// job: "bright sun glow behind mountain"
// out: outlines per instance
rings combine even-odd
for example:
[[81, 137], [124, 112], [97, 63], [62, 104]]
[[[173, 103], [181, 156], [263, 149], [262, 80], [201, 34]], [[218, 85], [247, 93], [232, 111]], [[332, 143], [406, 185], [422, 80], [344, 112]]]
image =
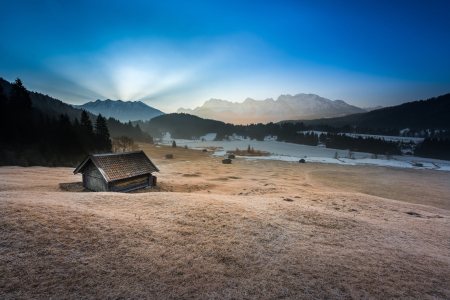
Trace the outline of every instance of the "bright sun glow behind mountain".
[[225, 1], [134, 1], [127, 3], [120, 1], [5, 1], [0, 20], [0, 28], [4, 29], [0, 43], [0, 76], [11, 82], [20, 77], [28, 88], [74, 104], [80, 104], [99, 99], [139, 100], [168, 113], [182, 107], [193, 108], [212, 98], [240, 101], [248, 97], [255, 99], [275, 98], [282, 94], [314, 93], [330, 99], [342, 99], [356, 106], [388, 106], [447, 93], [450, 80], [448, 55], [450, 47], [448, 12], [450, 7], [447, 1], [436, 1], [431, 4], [422, 1], [346, 1]]
[[214, 96], [233, 101], [240, 101], [250, 96], [257, 99], [264, 99], [288, 93], [295, 94], [301, 91], [319, 91], [322, 95], [332, 98], [343, 91], [346, 82], [359, 82], [352, 89], [355, 95], [362, 93], [364, 89], [372, 90], [381, 85], [385, 86], [385, 92], [396, 86], [409, 86], [410, 82], [362, 74], [314, 64], [303, 60], [291, 60], [289, 65], [278, 63], [264, 63], [265, 56], [270, 55], [275, 59], [284, 55], [258, 40], [250, 42], [248, 37], [244, 46], [242, 35], [213, 41], [197, 40], [193, 42], [186, 42], [138, 40], [128, 40], [114, 43], [98, 51], [66, 56], [58, 56], [48, 61], [48, 67], [54, 72], [80, 87], [76, 91], [76, 96], [71, 102], [77, 104], [87, 102], [79, 99], [120, 99], [126, 101], [141, 101], [167, 112], [175, 111], [180, 107], [196, 107]]
[[140, 43], [136, 44], [126, 42], [112, 45], [98, 53], [85, 53], [68, 57], [59, 57], [50, 62], [54, 71], [89, 90], [101, 95], [106, 98], [119, 99], [126, 101], [132, 101], [156, 98], [162, 94], [171, 93], [180, 89], [188, 89], [193, 82], [202, 78], [202, 74], [206, 74], [214, 63], [218, 61], [222, 55], [213, 50], [205, 53], [189, 55], [166, 45], [148, 43], [144, 45]]

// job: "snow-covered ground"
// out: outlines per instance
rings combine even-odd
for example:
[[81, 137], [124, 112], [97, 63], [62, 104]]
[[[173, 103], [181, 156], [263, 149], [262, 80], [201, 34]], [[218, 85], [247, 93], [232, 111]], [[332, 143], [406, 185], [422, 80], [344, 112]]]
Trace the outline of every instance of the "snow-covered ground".
[[[216, 134], [212, 133], [206, 135], [197, 140], [171, 139], [170, 133], [167, 133], [163, 138], [161, 143], [170, 145], [175, 140], [178, 146], [187, 146], [194, 149], [202, 149], [208, 147], [217, 147], [222, 149], [216, 150], [214, 155], [221, 156], [226, 156], [226, 151], [239, 149], [243, 150], [248, 148], [248, 144], [256, 150], [271, 152], [271, 156], [251, 157], [244, 157], [249, 160], [266, 159], [281, 160], [291, 162], [298, 162], [300, 158], [305, 158], [306, 161], [311, 162], [332, 163], [348, 165], [366, 164], [407, 168], [428, 169], [432, 169], [450, 171], [450, 161], [441, 160], [408, 156], [394, 156], [389, 160], [384, 156], [378, 156], [378, 159], [372, 159], [372, 153], [354, 152], [354, 159], [348, 159], [349, 150], [340, 150], [334, 149], [281, 142], [276, 142], [276, 137], [268, 137], [263, 141], [252, 140], [234, 135], [230, 139], [230, 141], [214, 141]], [[417, 167], [416, 164], [422, 164], [424, 167]], [[337, 151], [337, 159], [334, 157]], [[399, 137], [388, 137], [391, 138], [401, 138]], [[415, 138], [406, 138], [410, 140]]]

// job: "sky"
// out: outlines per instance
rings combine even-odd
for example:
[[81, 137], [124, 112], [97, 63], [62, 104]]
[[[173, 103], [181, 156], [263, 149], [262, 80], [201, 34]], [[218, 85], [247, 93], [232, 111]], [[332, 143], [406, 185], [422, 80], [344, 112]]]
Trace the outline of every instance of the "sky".
[[313, 93], [332, 100], [339, 99], [360, 107], [390, 106], [450, 93], [450, 1], [327, 1], [323, 0], [309, 1], [211, 1], [84, 1], [28, 1], [2, 1], [0, 13], [0, 77], [13, 82], [18, 76], [27, 88], [73, 104], [81, 104], [98, 99], [140, 101], [168, 113], [174, 112], [180, 107], [193, 109], [212, 98], [241, 102], [248, 97], [258, 100], [277, 97], [282, 94]]

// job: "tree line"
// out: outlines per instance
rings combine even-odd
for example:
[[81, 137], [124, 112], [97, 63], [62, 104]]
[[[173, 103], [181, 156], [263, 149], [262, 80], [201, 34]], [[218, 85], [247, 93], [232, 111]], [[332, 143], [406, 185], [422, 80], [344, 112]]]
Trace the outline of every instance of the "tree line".
[[430, 158], [448, 160], [450, 160], [450, 138], [443, 139], [433, 138], [427, 138], [415, 148], [414, 153], [415, 156]]
[[375, 154], [401, 155], [400, 142], [388, 141], [384, 140], [384, 138], [380, 138], [368, 137], [364, 138], [360, 136], [358, 137], [352, 137], [345, 134], [339, 134], [327, 133], [326, 135], [322, 134], [320, 138], [325, 144], [326, 148], [338, 149], [345, 150], [364, 152]]
[[94, 125], [86, 111], [82, 111], [80, 121], [77, 117], [72, 121], [66, 113], [58, 116], [49, 116], [33, 106], [28, 92], [20, 79], [16, 79], [11, 88], [8, 98], [0, 84], [0, 129], [2, 138], [0, 140], [0, 165], [38, 166], [75, 166], [89, 153], [111, 152], [111, 140], [106, 118], [100, 115], [96, 119]]

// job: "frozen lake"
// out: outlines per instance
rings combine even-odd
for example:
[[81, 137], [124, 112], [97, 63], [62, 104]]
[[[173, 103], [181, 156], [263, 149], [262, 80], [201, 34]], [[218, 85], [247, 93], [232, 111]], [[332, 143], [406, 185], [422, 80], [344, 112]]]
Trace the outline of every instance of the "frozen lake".
[[[369, 164], [383, 166], [389, 166], [406, 168], [431, 169], [450, 171], [450, 161], [424, 158], [409, 156], [394, 156], [388, 161], [385, 156], [381, 156], [377, 159], [372, 159], [372, 153], [354, 152], [355, 159], [348, 159], [348, 150], [341, 150], [326, 148], [322, 146], [311, 146], [282, 142], [276, 142], [274, 137], [266, 137], [265, 141], [257, 141], [235, 136], [229, 141], [213, 141], [216, 135], [212, 133], [204, 136], [205, 141], [198, 140], [171, 139], [170, 134], [166, 134], [161, 143], [169, 145], [175, 140], [177, 146], [187, 146], [194, 149], [202, 149], [206, 147], [219, 147], [224, 149], [216, 150], [215, 155], [222, 156], [226, 156], [226, 151], [239, 149], [243, 150], [247, 149], [249, 145], [256, 150], [270, 152], [271, 156], [253, 157], [244, 157], [251, 160], [260, 159], [273, 159], [294, 162], [298, 162], [300, 158], [305, 158], [306, 161], [313, 162], [331, 163], [351, 165], [362, 164]], [[424, 167], [417, 167], [413, 165], [420, 162]], [[337, 151], [339, 159], [334, 158]]]

